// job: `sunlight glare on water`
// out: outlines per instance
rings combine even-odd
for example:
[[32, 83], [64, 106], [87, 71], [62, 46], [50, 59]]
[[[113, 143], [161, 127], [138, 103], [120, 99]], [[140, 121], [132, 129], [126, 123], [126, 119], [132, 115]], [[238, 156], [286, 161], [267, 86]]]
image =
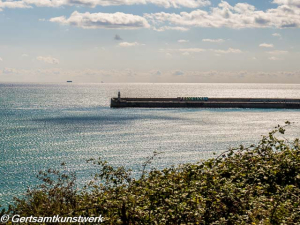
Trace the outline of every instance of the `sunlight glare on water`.
[[0, 84], [0, 154], [0, 204], [5, 205], [11, 202], [13, 196], [19, 196], [25, 191], [27, 186], [33, 186], [37, 184], [36, 174], [39, 170], [51, 168], [58, 168], [61, 162], [66, 162], [69, 169], [77, 172], [80, 185], [89, 179], [93, 169], [91, 165], [86, 163], [87, 159], [101, 157], [115, 165], [124, 165], [138, 172], [146, 157], [151, 155], [155, 151], [163, 152], [159, 159], [154, 160], [153, 165], [158, 168], [163, 168], [170, 165], [188, 162], [196, 162], [213, 156], [213, 152], [219, 153], [230, 147], [255, 143], [278, 124], [282, 124], [288, 120], [295, 123], [288, 130], [288, 136], [293, 137], [299, 136], [299, 110], [255, 109], [189, 109], [185, 108], [177, 109], [109, 109], [110, 98], [116, 96], [119, 89], [123, 97], [216, 97], [299, 98], [300, 85], [254, 84], [77, 84]]

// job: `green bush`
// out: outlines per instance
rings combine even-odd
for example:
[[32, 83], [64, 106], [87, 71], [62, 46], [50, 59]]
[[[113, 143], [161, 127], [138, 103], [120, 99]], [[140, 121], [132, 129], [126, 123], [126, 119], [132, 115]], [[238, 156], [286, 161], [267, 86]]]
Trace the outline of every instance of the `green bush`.
[[9, 214], [19, 214], [23, 216], [51, 216], [55, 215], [66, 216], [97, 216], [102, 215], [105, 219], [104, 224], [254, 224], [300, 224], [300, 163], [299, 138], [291, 142], [281, 137], [288, 123], [284, 126], [278, 126], [257, 144], [249, 147], [240, 146], [239, 148], [230, 149], [217, 157], [195, 164], [186, 164], [161, 170], [153, 170], [146, 172], [146, 166], [152, 161], [153, 156], [144, 164], [142, 176], [138, 179], [134, 179], [131, 171], [122, 167], [114, 168], [105, 161], [99, 160], [89, 160], [99, 166], [99, 171], [83, 190], [77, 191], [75, 175], [53, 170], [39, 173], [39, 177], [44, 183], [26, 193], [26, 197], [22, 199], [16, 199], [14, 204], [9, 207]]

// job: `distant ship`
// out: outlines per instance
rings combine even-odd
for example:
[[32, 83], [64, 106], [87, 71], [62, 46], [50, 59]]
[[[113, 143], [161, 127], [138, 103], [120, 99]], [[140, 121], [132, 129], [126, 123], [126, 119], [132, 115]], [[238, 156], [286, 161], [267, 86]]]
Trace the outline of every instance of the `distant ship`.
[[72, 81], [67, 81], [67, 83], [72, 83]]

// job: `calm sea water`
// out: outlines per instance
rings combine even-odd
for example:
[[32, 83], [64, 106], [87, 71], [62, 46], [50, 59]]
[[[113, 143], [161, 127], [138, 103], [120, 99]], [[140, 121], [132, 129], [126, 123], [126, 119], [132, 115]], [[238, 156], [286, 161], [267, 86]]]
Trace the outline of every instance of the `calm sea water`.
[[155, 151], [163, 152], [160, 158], [155, 160], [153, 164], [156, 168], [161, 168], [175, 164], [198, 161], [206, 158], [213, 157], [213, 152], [219, 153], [230, 147], [255, 143], [264, 135], [278, 124], [282, 124], [287, 120], [295, 123], [287, 132], [288, 137], [300, 137], [300, 110], [250, 109], [109, 109], [110, 98], [117, 95], [119, 89], [123, 97], [175, 97], [186, 96], [209, 97], [257, 97], [300, 98], [300, 85], [248, 84], [83, 84], [67, 83], [65, 84], [0, 84], [0, 205], [6, 205], [11, 202], [13, 196], [21, 197], [28, 186], [33, 186], [37, 184], [36, 174], [40, 170], [59, 167], [62, 162], [66, 162], [69, 170], [77, 172], [79, 186], [88, 180], [95, 169], [84, 161], [88, 159], [101, 157], [115, 165], [124, 165], [138, 173], [145, 158]]

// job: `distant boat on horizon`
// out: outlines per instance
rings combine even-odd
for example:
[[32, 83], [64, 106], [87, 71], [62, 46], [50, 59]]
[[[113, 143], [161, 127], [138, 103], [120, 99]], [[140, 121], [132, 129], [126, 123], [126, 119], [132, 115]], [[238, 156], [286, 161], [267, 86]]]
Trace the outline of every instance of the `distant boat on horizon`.
[[72, 81], [70, 80], [68, 81], [66, 82], [68, 83], [72, 83]]

